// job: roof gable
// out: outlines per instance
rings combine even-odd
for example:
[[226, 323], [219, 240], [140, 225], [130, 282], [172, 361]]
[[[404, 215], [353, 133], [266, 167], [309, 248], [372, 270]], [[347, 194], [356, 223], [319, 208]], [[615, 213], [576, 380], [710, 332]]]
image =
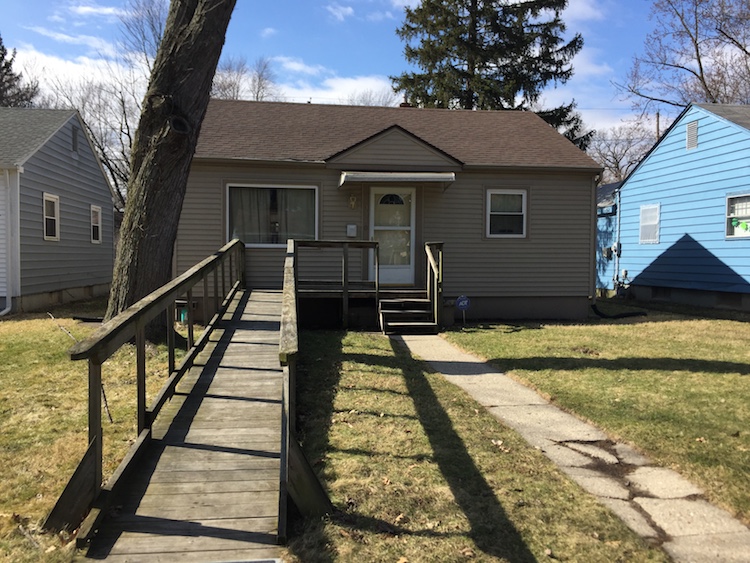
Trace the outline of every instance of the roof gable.
[[232, 100], [211, 100], [201, 128], [195, 159], [325, 163], [330, 159], [395, 126], [436, 151], [469, 167], [523, 167], [545, 169], [574, 169], [595, 172], [602, 169], [597, 163], [532, 112], [512, 110], [496, 111], [479, 111], [399, 107], [349, 106]]
[[22, 165], [32, 156], [76, 114], [75, 110], [36, 109], [31, 108], [0, 108], [0, 168], [14, 168]]
[[382, 168], [384, 163], [389, 170], [422, 170], [427, 171], [460, 170], [462, 163], [457, 159], [428, 143], [396, 124], [387, 129], [357, 143], [332, 156], [326, 160], [327, 165], [338, 169], [349, 168], [360, 170], [366, 170], [370, 168]]
[[[750, 135], [750, 105], [708, 104], [690, 104], [682, 111], [656, 142], [643, 157], [638, 164], [623, 181], [623, 188], [634, 177], [641, 173], [642, 168], [648, 165], [649, 160], [666, 144], [675, 142], [676, 136], [680, 136], [678, 143], [682, 142], [685, 129], [687, 123], [702, 118], [725, 123], [743, 135]], [[701, 135], [699, 127], [698, 135]], [[701, 143], [700, 137], [697, 143]]]

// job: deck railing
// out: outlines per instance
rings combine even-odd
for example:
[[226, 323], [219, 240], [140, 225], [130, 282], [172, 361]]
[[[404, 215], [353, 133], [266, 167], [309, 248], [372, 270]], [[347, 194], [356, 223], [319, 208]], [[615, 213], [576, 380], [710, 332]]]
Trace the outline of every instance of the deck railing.
[[440, 242], [429, 242], [425, 244], [425, 251], [427, 259], [427, 267], [426, 286], [428, 298], [430, 299], [434, 321], [438, 327], [442, 327], [442, 311], [443, 307], [442, 298], [443, 288], [443, 249], [444, 243]]
[[[191, 269], [142, 299], [103, 325], [90, 337], [74, 346], [70, 351], [71, 360], [88, 360], [88, 449], [43, 527], [50, 530], [75, 529], [89, 511], [78, 535], [78, 542], [82, 544], [96, 527], [116, 489], [150, 439], [152, 423], [174, 392], [176, 385], [193, 364], [196, 357], [206, 344], [215, 325], [237, 290], [245, 286], [245, 248], [242, 242], [235, 239]], [[135, 342], [136, 364], [137, 439], [113, 475], [102, 485], [102, 452], [103, 448], [101, 391], [102, 365], [121, 347], [131, 341]], [[169, 358], [169, 377], [150, 407], [146, 407], [146, 326], [160, 315], [166, 313], [167, 319], [174, 321], [176, 301], [184, 301], [187, 311], [187, 351], [178, 367], [175, 361], [175, 337], [174, 322], [167, 322], [166, 334]], [[194, 288], [202, 283], [203, 321], [206, 327], [196, 343], [194, 339]]]
[[[342, 327], [347, 329], [349, 318], [349, 296], [355, 290], [360, 290], [364, 289], [374, 291], [375, 300], [376, 304], [379, 298], [380, 282], [379, 244], [375, 241], [351, 240], [338, 241], [334, 240], [296, 240], [289, 243], [294, 245], [288, 248], [288, 252], [292, 252], [295, 258], [295, 267], [294, 267], [296, 290], [305, 289], [312, 290], [341, 292], [342, 298]], [[341, 275], [339, 279], [332, 280], [320, 279], [301, 279], [299, 273], [299, 252], [300, 248], [323, 249], [339, 249], [341, 253]], [[360, 280], [355, 281], [351, 279], [349, 268], [350, 262], [350, 252], [353, 249], [367, 250], [371, 252], [374, 265], [373, 280]]]

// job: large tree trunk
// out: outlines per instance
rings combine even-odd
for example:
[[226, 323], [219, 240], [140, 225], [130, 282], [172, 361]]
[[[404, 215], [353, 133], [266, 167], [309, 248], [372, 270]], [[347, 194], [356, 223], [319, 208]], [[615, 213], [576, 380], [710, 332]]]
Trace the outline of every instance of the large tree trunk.
[[171, 279], [171, 262], [189, 169], [209, 99], [212, 81], [222, 49], [226, 31], [236, 0], [172, 0], [164, 34], [157, 53], [133, 146], [126, 206], [115, 263], [113, 279], [106, 319], [111, 318]]

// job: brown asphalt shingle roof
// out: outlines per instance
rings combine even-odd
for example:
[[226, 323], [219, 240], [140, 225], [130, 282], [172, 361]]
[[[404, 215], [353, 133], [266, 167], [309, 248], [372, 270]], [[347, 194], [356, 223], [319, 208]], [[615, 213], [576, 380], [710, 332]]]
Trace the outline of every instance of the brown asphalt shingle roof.
[[195, 157], [199, 158], [274, 161], [322, 162], [358, 143], [396, 125], [469, 166], [568, 168], [598, 170], [600, 166], [532, 112], [510, 111], [480, 111], [304, 104], [226, 100], [211, 100], [203, 123]]

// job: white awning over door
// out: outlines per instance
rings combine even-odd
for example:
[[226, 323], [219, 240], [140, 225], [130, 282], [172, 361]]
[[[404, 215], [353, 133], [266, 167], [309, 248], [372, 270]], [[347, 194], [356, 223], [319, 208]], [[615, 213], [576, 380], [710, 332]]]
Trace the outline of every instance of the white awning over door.
[[372, 184], [384, 183], [401, 184], [411, 184], [418, 183], [446, 188], [455, 181], [455, 172], [376, 172], [354, 171], [343, 171], [341, 174], [339, 187], [343, 187], [347, 184], [361, 183]]

